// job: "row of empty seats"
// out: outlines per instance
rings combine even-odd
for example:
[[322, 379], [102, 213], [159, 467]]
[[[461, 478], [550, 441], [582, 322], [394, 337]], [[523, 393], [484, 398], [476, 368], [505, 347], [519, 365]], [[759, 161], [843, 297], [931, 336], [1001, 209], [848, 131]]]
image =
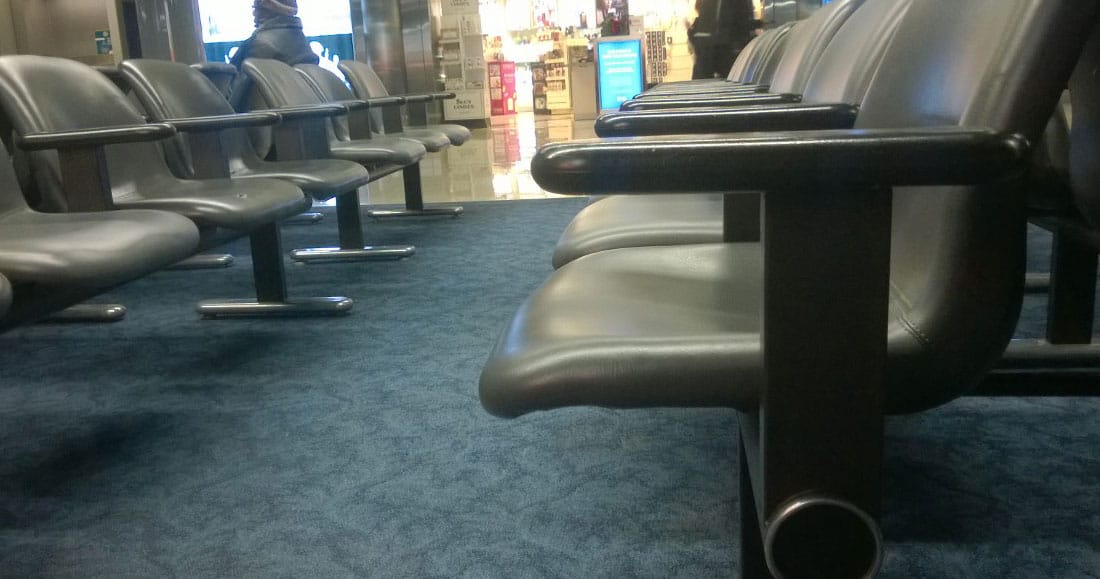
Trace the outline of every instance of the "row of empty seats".
[[[316, 68], [293, 69], [277, 61], [250, 60], [245, 63], [247, 102], [260, 103], [252, 112], [236, 113], [222, 91], [198, 69], [177, 63], [138, 59], [124, 62], [118, 70], [99, 71], [73, 61], [37, 56], [0, 56], [0, 130], [20, 169], [18, 178], [5, 150], [0, 168], [0, 192], [6, 210], [0, 220], [0, 273], [8, 279], [2, 329], [34, 320], [243, 235], [250, 238], [256, 299], [204, 300], [198, 310], [205, 316], [279, 314], [330, 314], [348, 311], [353, 302], [347, 297], [291, 298], [286, 287], [279, 223], [308, 210], [315, 200], [337, 199], [338, 247], [298, 249], [290, 255], [298, 261], [389, 258], [411, 256], [412, 246], [364, 247], [358, 189], [381, 176], [403, 169], [409, 207], [398, 215], [458, 214], [462, 208], [424, 209], [421, 197], [418, 164], [425, 153], [464, 143], [471, 134], [463, 126], [445, 125], [404, 130], [367, 117], [371, 109], [451, 98], [447, 93], [370, 98], [370, 69], [347, 62], [345, 70], [356, 70], [361, 93], [332, 92], [333, 73]], [[261, 157], [246, 130], [270, 126], [272, 136]]]
[[[884, 541], [880, 528], [884, 415], [930, 409], [972, 391], [1002, 358], [1017, 322], [1024, 293], [1027, 197], [1036, 149], [1067, 85], [1074, 103], [1067, 179], [1086, 202], [1075, 207], [1084, 222], [1099, 226], [1094, 70], [1100, 57], [1096, 0], [976, 0], [946, 3], [902, 0], [837, 0], [802, 22], [761, 36], [738, 58], [733, 79], [661, 85], [597, 120], [598, 135], [627, 137], [544, 145], [531, 165], [538, 184], [557, 193], [613, 195], [593, 202], [573, 220], [554, 253], [555, 273], [522, 305], [493, 350], [481, 376], [480, 396], [487, 411], [506, 417], [577, 405], [629, 408], [660, 406], [721, 406], [740, 411], [741, 564], [743, 577], [864, 577], [876, 574], [883, 559]], [[1095, 248], [1091, 254], [1089, 319], [1096, 264]]]

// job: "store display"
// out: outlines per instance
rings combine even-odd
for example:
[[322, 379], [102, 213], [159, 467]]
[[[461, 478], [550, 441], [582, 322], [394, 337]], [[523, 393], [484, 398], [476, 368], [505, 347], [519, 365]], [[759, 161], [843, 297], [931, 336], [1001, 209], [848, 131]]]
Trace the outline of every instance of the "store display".
[[444, 87], [456, 94], [456, 98], [444, 101], [444, 118], [448, 120], [483, 120], [489, 117], [489, 96], [486, 63], [484, 56], [480, 15], [477, 0], [443, 0], [441, 7], [442, 12], [439, 47]]
[[489, 86], [489, 97], [491, 114], [495, 116], [516, 114], [516, 63], [507, 61], [494, 61], [487, 63]]

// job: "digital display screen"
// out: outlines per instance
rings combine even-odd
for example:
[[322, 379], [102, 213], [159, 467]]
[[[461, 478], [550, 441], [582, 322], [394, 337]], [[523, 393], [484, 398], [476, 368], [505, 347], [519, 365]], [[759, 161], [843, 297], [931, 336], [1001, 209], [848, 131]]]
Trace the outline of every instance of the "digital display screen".
[[[307, 0], [299, 3], [298, 17], [302, 20], [303, 31], [321, 60], [322, 66], [335, 68], [335, 64], [345, 58], [354, 59], [350, 8], [347, 0]], [[203, 39], [207, 60], [213, 62], [228, 62], [237, 47], [253, 33], [255, 27], [252, 12], [252, 2], [237, 0], [198, 0]]]
[[618, 109], [621, 103], [639, 94], [643, 89], [643, 55], [641, 38], [600, 39], [596, 44], [597, 76], [597, 87], [600, 110]]

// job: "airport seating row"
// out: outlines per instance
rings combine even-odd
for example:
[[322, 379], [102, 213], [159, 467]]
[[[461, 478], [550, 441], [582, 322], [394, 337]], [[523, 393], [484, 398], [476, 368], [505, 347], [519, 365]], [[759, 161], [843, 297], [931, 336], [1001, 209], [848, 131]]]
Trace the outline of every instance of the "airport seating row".
[[[333, 73], [323, 70], [297, 70], [277, 61], [249, 60], [245, 65], [251, 102], [263, 104], [250, 112], [236, 113], [221, 90], [198, 69], [171, 62], [138, 59], [124, 62], [118, 69], [98, 70], [66, 59], [23, 55], [0, 57], [0, 131], [7, 149], [0, 156], [0, 194], [5, 211], [0, 219], [0, 273], [4, 278], [2, 330], [36, 320], [124, 283], [176, 263], [193, 254], [243, 236], [250, 238], [256, 299], [203, 300], [197, 308], [204, 317], [277, 314], [334, 314], [349, 311], [353, 302], [347, 297], [291, 298], [287, 289], [279, 224], [310, 208], [314, 200], [337, 199], [339, 247], [299, 249], [290, 255], [300, 261], [394, 258], [412, 255], [412, 246], [364, 248], [357, 190], [369, 182], [396, 170], [416, 171], [424, 154], [467, 141], [470, 132], [458, 126], [417, 129], [386, 136], [384, 127], [373, 127], [366, 112], [373, 107], [399, 107], [417, 99], [440, 100], [452, 95], [441, 94], [358, 98], [349, 92], [331, 100], [317, 83]], [[261, 159], [245, 130], [273, 126], [273, 146]], [[339, 121], [364, 129], [362, 135], [336, 130]], [[118, 307], [111, 314], [96, 312], [100, 318], [118, 318]], [[416, 210], [397, 214], [426, 214], [422, 205]], [[441, 214], [456, 215], [461, 209], [447, 208]]]
[[[1069, 177], [1074, 192], [1095, 200], [1095, 69], [1100, 58], [1096, 0], [975, 0], [952, 3], [839, 0], [786, 32], [786, 46], [804, 47], [779, 59], [803, 58], [811, 46], [821, 50], [794, 107], [748, 101], [746, 109], [724, 102], [681, 112], [695, 130], [728, 121], [736, 128], [550, 144], [540, 149], [531, 166], [537, 183], [554, 193], [624, 195], [623, 202], [666, 193], [667, 206], [630, 224], [619, 211], [600, 212], [614, 197], [594, 202], [577, 219], [623, 219], [611, 237], [636, 239], [556, 259], [557, 270], [521, 307], [498, 341], [482, 373], [479, 392], [485, 409], [504, 418], [577, 405], [629, 408], [660, 406], [720, 406], [738, 410], [740, 437], [741, 564], [743, 577], [863, 577], [875, 575], [883, 559], [884, 541], [880, 527], [884, 415], [930, 409], [971, 391], [1001, 358], [1018, 320], [1024, 289], [1027, 198], [1034, 152], [1067, 84], [1073, 100]], [[814, 96], [834, 73], [840, 90], [866, 83], [843, 99]], [[622, 112], [598, 121], [607, 125], [662, 112]], [[672, 213], [687, 204], [710, 202], [708, 210], [691, 209], [691, 220]], [[1076, 203], [1082, 223], [1099, 218], [1088, 203]], [[684, 85], [685, 92], [713, 89], [721, 80]], [[838, 103], [807, 120], [805, 106]], [[711, 230], [700, 236], [696, 217], [705, 214]], [[577, 220], [562, 243], [577, 245]], [[603, 235], [598, 224], [583, 224], [588, 237]], [[695, 238], [669, 236], [668, 229], [694, 232]], [[743, 93], [722, 95], [727, 102], [746, 98]], [[749, 52], [777, 39], [759, 38]], [[754, 127], [751, 115], [769, 119]], [[819, 126], [821, 118], [844, 125]]]

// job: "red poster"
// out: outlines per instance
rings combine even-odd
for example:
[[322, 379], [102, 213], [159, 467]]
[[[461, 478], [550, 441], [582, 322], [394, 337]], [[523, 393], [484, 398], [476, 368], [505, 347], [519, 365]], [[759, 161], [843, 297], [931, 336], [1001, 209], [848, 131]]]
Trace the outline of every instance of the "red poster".
[[489, 95], [491, 114], [496, 116], [515, 114], [515, 63], [510, 61], [487, 61], [489, 88]]

